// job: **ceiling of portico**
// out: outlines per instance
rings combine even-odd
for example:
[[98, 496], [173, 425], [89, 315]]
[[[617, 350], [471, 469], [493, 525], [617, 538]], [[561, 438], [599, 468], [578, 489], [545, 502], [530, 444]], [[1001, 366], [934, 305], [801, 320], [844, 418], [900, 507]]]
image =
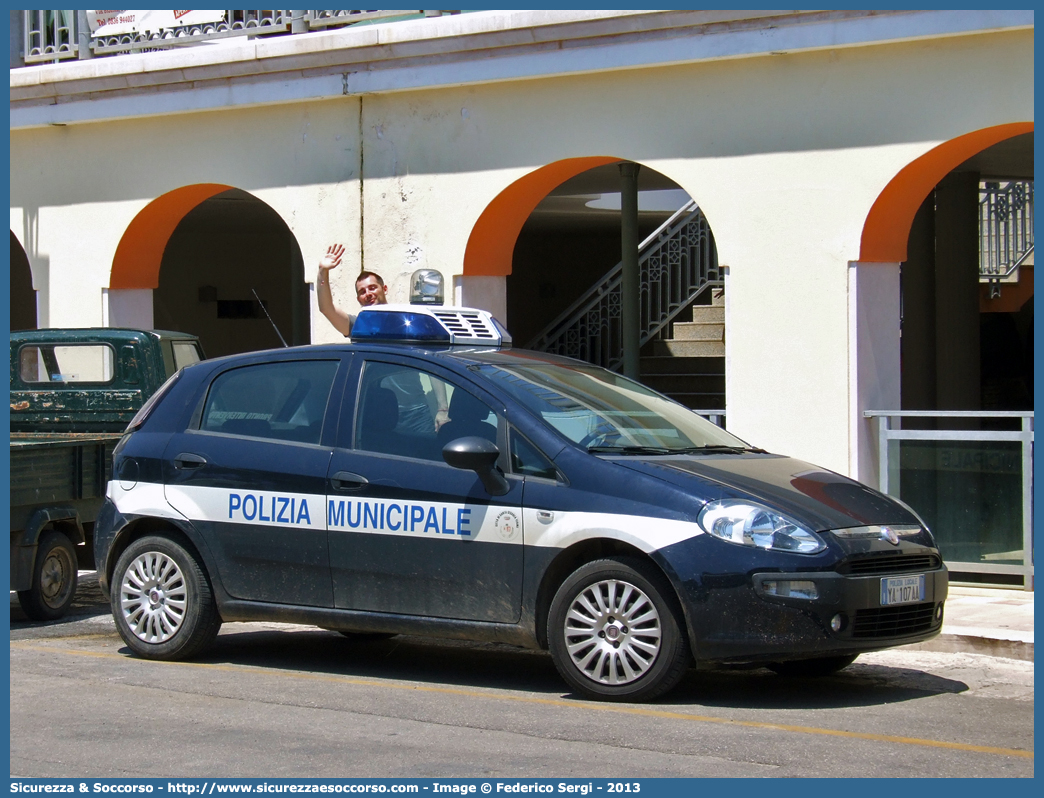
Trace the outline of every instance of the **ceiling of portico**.
[[977, 171], [983, 179], [1017, 179], [1030, 180], [1034, 179], [1034, 141], [1032, 133], [1027, 133], [1000, 142], [984, 150], [961, 164], [955, 171]]

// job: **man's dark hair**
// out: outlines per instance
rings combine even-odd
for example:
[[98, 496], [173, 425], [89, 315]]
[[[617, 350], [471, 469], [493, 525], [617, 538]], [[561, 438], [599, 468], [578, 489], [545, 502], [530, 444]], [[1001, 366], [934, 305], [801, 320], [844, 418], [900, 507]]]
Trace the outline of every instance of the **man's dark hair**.
[[383, 287], [385, 287], [385, 283], [382, 277], [376, 273], [371, 271], [367, 271], [363, 270], [357, 277], [355, 281], [356, 286], [361, 281], [370, 277], [375, 278], [378, 283]]

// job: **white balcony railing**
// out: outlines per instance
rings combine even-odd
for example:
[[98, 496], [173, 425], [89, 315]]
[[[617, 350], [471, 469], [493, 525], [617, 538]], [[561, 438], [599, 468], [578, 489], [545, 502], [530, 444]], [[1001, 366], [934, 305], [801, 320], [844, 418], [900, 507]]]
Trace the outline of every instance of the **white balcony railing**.
[[391, 19], [437, 16], [460, 13], [455, 11], [391, 10], [225, 10], [219, 20], [199, 24], [169, 25], [165, 27], [108, 35], [100, 30], [92, 34], [85, 11], [67, 10], [27, 10], [23, 12], [23, 59], [26, 64], [52, 63], [67, 59], [77, 59], [161, 50], [195, 45], [229, 37], [291, 34]]

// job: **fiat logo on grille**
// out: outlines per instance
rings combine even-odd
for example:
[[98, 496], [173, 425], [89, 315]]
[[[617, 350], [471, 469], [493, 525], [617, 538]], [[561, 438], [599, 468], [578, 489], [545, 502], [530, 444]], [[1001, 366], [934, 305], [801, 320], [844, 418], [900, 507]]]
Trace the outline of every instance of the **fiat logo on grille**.
[[899, 545], [899, 539], [897, 533], [891, 528], [886, 526], [881, 528], [880, 537], [894, 545]]

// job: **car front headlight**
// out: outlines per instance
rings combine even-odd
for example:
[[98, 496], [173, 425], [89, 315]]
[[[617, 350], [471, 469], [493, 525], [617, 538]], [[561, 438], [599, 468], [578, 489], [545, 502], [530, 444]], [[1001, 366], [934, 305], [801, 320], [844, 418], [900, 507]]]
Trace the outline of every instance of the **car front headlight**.
[[771, 550], [807, 554], [818, 553], [826, 548], [825, 543], [810, 531], [790, 519], [758, 503], [736, 499], [723, 499], [710, 502], [704, 506], [697, 519], [700, 526], [709, 534], [732, 543]]

